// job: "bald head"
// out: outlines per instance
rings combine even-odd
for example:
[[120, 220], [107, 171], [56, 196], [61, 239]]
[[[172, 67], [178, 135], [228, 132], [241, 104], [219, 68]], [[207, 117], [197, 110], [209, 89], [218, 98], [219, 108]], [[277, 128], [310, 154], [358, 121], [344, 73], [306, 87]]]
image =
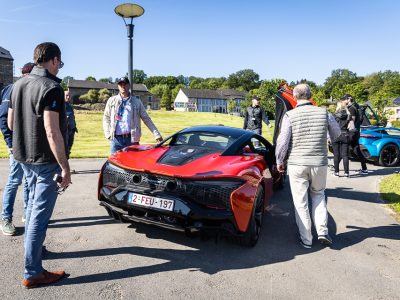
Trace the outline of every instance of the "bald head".
[[311, 90], [308, 84], [298, 84], [293, 90], [293, 95], [296, 100], [310, 100], [311, 98]]

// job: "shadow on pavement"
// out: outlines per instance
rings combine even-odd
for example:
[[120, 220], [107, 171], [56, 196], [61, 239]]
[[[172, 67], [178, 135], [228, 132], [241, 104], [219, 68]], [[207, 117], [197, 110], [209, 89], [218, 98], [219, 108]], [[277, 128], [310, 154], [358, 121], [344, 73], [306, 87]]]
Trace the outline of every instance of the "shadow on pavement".
[[[51, 228], [63, 228], [74, 227], [87, 226], [100, 225], [111, 224], [115, 223], [114, 221], [107, 216], [93, 216], [89, 217], [80, 217], [74, 218], [58, 219], [54, 219], [50, 220], [48, 227]], [[76, 222], [79, 221], [81, 222]]]
[[[56, 285], [70, 285], [103, 281], [113, 280], [133, 277], [161, 272], [188, 269], [193, 272], [199, 271], [209, 274], [213, 274], [226, 270], [232, 270], [252, 268], [292, 260], [297, 256], [319, 251], [325, 247], [315, 242], [312, 249], [305, 249], [298, 243], [297, 227], [294, 219], [292, 202], [289, 189], [275, 192], [269, 211], [264, 219], [263, 230], [258, 244], [253, 248], [241, 247], [225, 239], [219, 239], [217, 243], [213, 238], [206, 240], [199, 238], [190, 238], [181, 233], [142, 224], [127, 225], [139, 234], [145, 234], [147, 238], [168, 240], [170, 242], [189, 247], [190, 249], [179, 250], [175, 249], [161, 249], [130, 246], [125, 247], [97, 249], [58, 253], [47, 251], [46, 260], [57, 259], [67, 259], [110, 256], [125, 254], [162, 259], [163, 263], [144, 267], [129, 266], [125, 269], [104, 273], [99, 273], [66, 278]], [[336, 231], [336, 225], [330, 216], [329, 223], [333, 235]]]
[[[368, 238], [378, 238], [385, 239], [400, 240], [400, 224], [392, 224], [392, 225], [367, 228], [360, 227], [349, 225], [345, 227], [354, 230], [338, 234], [335, 239], [335, 242], [332, 248], [336, 250], [341, 250], [347, 247], [354, 245], [363, 241]], [[384, 242], [381, 243], [384, 244]]]

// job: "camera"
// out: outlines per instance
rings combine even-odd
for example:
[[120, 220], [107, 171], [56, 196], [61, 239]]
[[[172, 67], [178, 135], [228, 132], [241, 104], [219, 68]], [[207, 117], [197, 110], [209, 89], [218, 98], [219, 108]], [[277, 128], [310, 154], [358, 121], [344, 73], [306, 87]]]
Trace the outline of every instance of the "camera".
[[53, 177], [53, 181], [58, 182], [56, 183], [61, 183], [63, 179], [61, 175], [59, 174], [55, 174]]

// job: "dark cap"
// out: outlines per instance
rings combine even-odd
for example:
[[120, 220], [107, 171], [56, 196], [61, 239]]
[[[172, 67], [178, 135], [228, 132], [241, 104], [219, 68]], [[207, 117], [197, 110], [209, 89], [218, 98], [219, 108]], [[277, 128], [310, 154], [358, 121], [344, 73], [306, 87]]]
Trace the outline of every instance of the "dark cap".
[[119, 84], [119, 83], [124, 82], [125, 84], [129, 84], [130, 82], [128, 78], [129, 77], [123, 76], [125, 77], [118, 78], [116, 82]]
[[23, 74], [29, 74], [32, 70], [35, 65], [35, 64], [30, 62], [28, 63], [27, 63], [22, 67], [21, 72]]
[[353, 100], [353, 98], [350, 94], [346, 94], [342, 96], [341, 100]]
[[252, 100], [255, 100], [260, 101], [260, 97], [256, 96], [254, 96], [253, 95]]

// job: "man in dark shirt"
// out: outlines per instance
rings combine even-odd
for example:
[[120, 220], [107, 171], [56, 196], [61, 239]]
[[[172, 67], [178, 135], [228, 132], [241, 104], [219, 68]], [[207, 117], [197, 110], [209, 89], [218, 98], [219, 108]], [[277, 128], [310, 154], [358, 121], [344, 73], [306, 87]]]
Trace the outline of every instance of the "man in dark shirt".
[[342, 100], [347, 101], [347, 106], [354, 124], [355, 129], [349, 131], [350, 139], [350, 146], [357, 157], [361, 164], [361, 169], [359, 170], [359, 174], [368, 174], [368, 172], [365, 158], [362, 153], [360, 147], [359, 143], [360, 133], [361, 121], [359, 109], [359, 105], [355, 102], [353, 97], [349, 94], [345, 94], [341, 99]]
[[262, 134], [262, 121], [264, 121], [270, 128], [272, 127], [264, 110], [260, 105], [260, 98], [256, 96], [253, 96], [252, 101], [252, 105], [246, 109], [244, 116], [244, 124], [243, 129], [247, 130], [252, 131], [260, 135]]
[[[1, 228], [3, 234], [11, 236], [16, 234], [16, 229], [12, 221], [13, 219], [13, 210], [18, 187], [22, 183], [23, 175], [23, 170], [21, 164], [13, 158], [12, 132], [8, 127], [7, 122], [10, 97], [13, 85], [11, 84], [4, 88], [1, 95], [2, 101], [0, 107], [0, 125], [3, 136], [8, 148], [9, 159], [10, 163], [10, 170], [7, 182], [3, 194], [3, 206]], [[28, 184], [26, 178], [24, 180], [24, 210], [22, 220], [24, 223], [28, 199]], [[29, 74], [34, 66], [33, 63], [28, 63], [23, 66], [21, 72], [23, 77]]]
[[[48, 223], [53, 211], [58, 194], [57, 187], [64, 189], [71, 183], [70, 169], [67, 157], [66, 132], [67, 127], [64, 97], [63, 91], [60, 85], [61, 79], [56, 77], [63, 64], [59, 47], [53, 43], [46, 42], [38, 45], [34, 51], [34, 60], [35, 66], [29, 75], [17, 81], [14, 85], [11, 95], [10, 107], [8, 111], [8, 126], [13, 132], [13, 150], [14, 158], [21, 163], [26, 178], [28, 182], [29, 196], [25, 226], [24, 257], [25, 269], [22, 285], [28, 289], [39, 285], [52, 283], [60, 279], [65, 275], [65, 271], [46, 271], [42, 265], [42, 247], [46, 234]], [[55, 175], [61, 173], [61, 179], [58, 184], [53, 179]]]
[[64, 93], [66, 109], [67, 125], [67, 134], [68, 154], [72, 153], [71, 152], [71, 149], [73, 145], [74, 141], [74, 134], [78, 132], [75, 119], [74, 111], [73, 107], [70, 102], [70, 95], [68, 90], [64, 92]]

